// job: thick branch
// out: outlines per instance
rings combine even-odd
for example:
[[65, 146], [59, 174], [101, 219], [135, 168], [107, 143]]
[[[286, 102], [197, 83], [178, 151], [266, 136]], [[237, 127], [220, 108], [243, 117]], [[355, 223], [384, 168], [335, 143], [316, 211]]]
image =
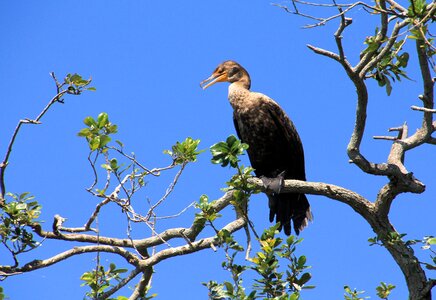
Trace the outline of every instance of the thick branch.
[[[309, 194], [326, 196], [327, 197], [339, 201], [348, 205], [365, 218], [366, 220], [373, 211], [373, 204], [365, 198], [357, 193], [347, 189], [331, 184], [316, 182], [311, 182], [296, 180], [285, 180], [284, 185], [281, 190], [282, 193], [296, 193], [294, 192]], [[264, 191], [266, 190], [261, 180], [257, 178], [250, 178], [248, 182], [255, 184]]]
[[28, 272], [47, 267], [57, 263], [73, 256], [82, 254], [86, 253], [99, 252], [105, 252], [117, 254], [125, 258], [128, 263], [137, 266], [139, 261], [137, 256], [120, 247], [109, 246], [101, 245], [95, 245], [89, 246], [75, 247], [71, 249], [44, 260], [35, 260], [26, 264], [22, 267], [13, 268], [8, 266], [0, 266], [0, 271], [3, 272], [3, 276], [13, 275], [19, 273]]

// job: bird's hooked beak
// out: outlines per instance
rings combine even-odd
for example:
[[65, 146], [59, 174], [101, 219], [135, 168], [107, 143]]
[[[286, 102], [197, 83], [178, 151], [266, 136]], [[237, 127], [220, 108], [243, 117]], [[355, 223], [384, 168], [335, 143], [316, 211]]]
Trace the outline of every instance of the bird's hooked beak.
[[218, 82], [224, 82], [228, 80], [227, 73], [227, 72], [220, 73], [216, 72], [214, 72], [210, 77], [204, 80], [200, 83], [200, 87], [204, 90], [214, 84]]

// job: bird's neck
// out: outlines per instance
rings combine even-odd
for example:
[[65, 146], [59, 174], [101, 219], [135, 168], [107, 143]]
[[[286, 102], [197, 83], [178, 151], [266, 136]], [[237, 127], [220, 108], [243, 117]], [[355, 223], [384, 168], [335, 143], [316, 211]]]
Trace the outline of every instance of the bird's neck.
[[231, 106], [236, 110], [240, 109], [246, 106], [245, 104], [250, 98], [249, 96], [251, 92], [249, 90], [247, 86], [244, 82], [239, 81], [237, 82], [231, 83], [229, 86], [229, 91], [228, 96]]

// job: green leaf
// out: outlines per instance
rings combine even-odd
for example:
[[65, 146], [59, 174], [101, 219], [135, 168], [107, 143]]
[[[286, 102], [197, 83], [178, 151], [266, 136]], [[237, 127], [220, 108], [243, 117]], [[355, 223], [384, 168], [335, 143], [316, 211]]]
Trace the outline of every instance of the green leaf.
[[399, 66], [405, 68], [407, 67], [409, 59], [409, 53], [405, 52], [402, 54], [397, 58], [399, 62]]
[[431, 245], [435, 245], [436, 243], [436, 238], [434, 237], [427, 239], [427, 244]]
[[100, 144], [100, 136], [97, 136], [95, 137], [89, 141], [89, 145], [91, 150], [93, 151], [99, 148]]
[[87, 90], [92, 91], [96, 91], [96, 88], [94, 87], [88, 87]]
[[107, 164], [101, 164], [101, 166], [102, 168], [107, 170], [110, 171], [112, 170], [111, 166]]
[[117, 140], [114, 141], [122, 148], [124, 147], [124, 145], [121, 141]]
[[103, 112], [99, 114], [97, 120], [98, 124], [98, 128], [102, 128], [106, 125], [107, 125], [109, 121], [108, 114], [104, 112]]
[[225, 281], [227, 282], [224, 282], [224, 284], [227, 290], [230, 294], [233, 294], [233, 285], [229, 282]]
[[300, 256], [298, 260], [298, 263], [297, 263], [300, 268], [304, 266], [306, 262], [306, 258], [303, 254], [303, 256]]
[[300, 279], [299, 282], [301, 286], [302, 286], [309, 281], [312, 277], [310, 273], [304, 273]]
[[27, 208], [27, 204], [25, 203], [19, 203], [16, 205], [16, 209], [19, 210], [25, 210]]
[[98, 148], [102, 148], [108, 144], [111, 140], [111, 138], [109, 136], [105, 135], [101, 135], [100, 138], [100, 142]]
[[71, 82], [73, 82], [74, 83], [82, 80], [82, 77], [76, 73], [74, 74], [69, 78]]
[[84, 128], [80, 130], [78, 134], [78, 136], [87, 137], [91, 135], [92, 134], [89, 128]]
[[388, 96], [390, 96], [392, 91], [392, 86], [389, 79], [386, 77], [385, 76], [386, 82], [386, 91]]
[[97, 126], [97, 124], [95, 120], [90, 116], [89, 116], [84, 119], [84, 123], [88, 126]]
[[110, 161], [110, 167], [114, 170], [116, 170], [118, 167], [118, 163], [116, 158], [112, 158]]

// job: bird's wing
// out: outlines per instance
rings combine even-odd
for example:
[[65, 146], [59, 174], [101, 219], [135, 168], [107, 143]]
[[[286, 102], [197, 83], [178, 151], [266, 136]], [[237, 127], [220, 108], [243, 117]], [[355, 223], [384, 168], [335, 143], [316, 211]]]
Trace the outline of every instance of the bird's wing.
[[271, 118], [274, 122], [281, 138], [277, 139], [278, 147], [281, 147], [286, 153], [285, 159], [286, 163], [287, 171], [285, 178], [290, 178], [302, 180], [306, 180], [305, 173], [304, 152], [301, 140], [297, 131], [293, 123], [279, 105], [273, 100], [264, 95], [263, 96], [263, 100]]
[[234, 110], [233, 115], [233, 121], [236, 132], [239, 139], [243, 142], [244, 142], [241, 135], [240, 131], [239, 126], [236, 115], [236, 113]]

